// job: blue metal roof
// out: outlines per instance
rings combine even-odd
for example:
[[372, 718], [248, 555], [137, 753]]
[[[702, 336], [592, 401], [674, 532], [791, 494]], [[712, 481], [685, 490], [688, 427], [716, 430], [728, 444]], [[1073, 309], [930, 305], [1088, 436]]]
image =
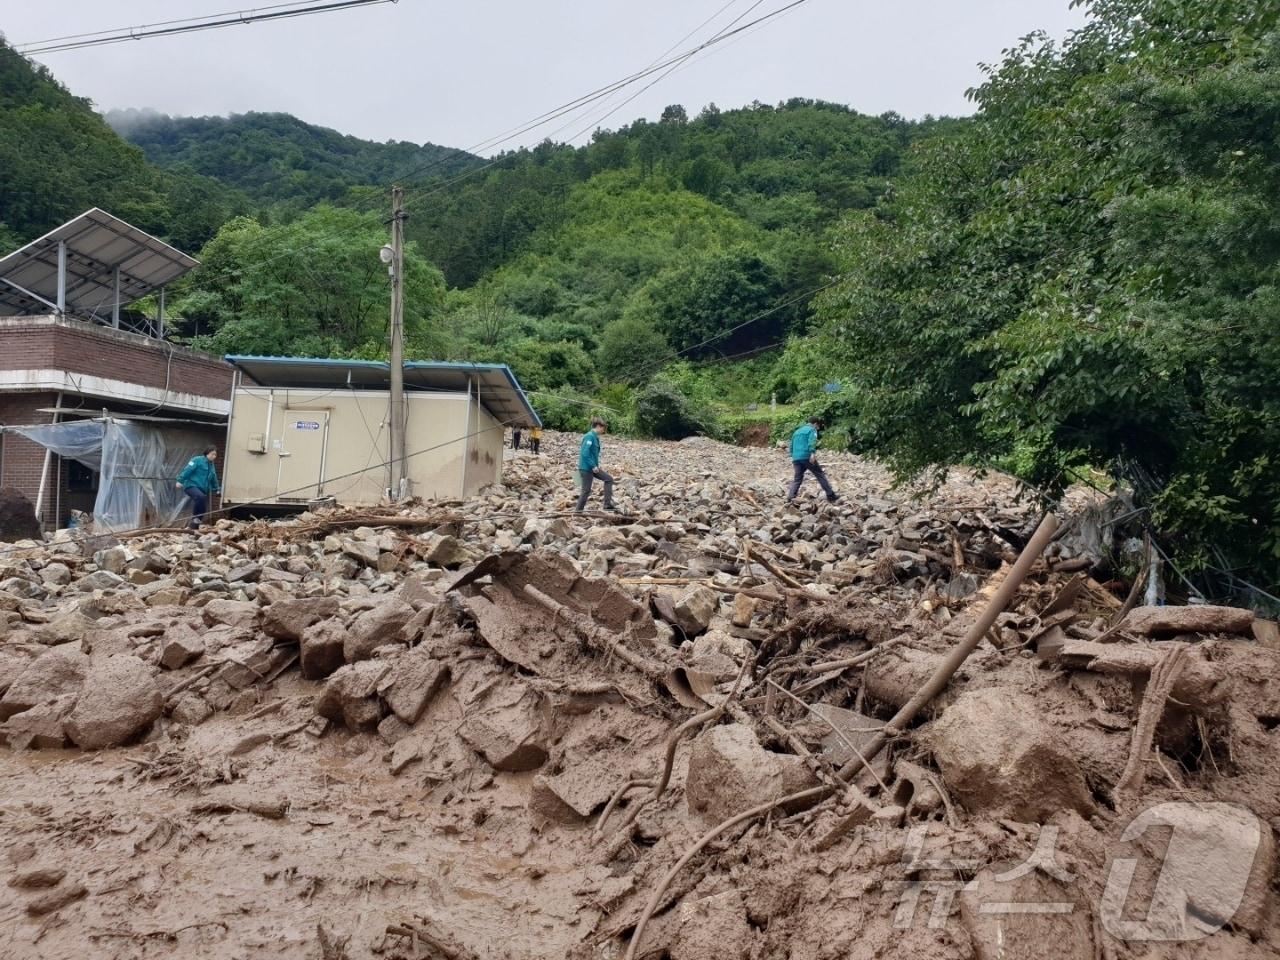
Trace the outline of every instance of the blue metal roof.
[[[404, 385], [410, 391], [441, 391], [466, 393], [470, 381], [486, 409], [506, 425], [541, 425], [541, 420], [514, 374], [507, 365], [438, 361], [407, 361], [404, 366]], [[227, 355], [224, 359], [254, 383], [265, 387], [329, 389], [346, 386], [352, 389], [383, 390], [389, 387], [390, 365], [386, 361], [353, 359]]]

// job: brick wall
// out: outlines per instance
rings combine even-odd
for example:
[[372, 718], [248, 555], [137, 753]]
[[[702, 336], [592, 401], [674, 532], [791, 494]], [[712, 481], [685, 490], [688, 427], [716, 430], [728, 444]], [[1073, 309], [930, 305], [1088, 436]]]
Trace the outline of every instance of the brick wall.
[[222, 399], [230, 399], [233, 374], [231, 367], [219, 358], [127, 332], [76, 321], [54, 321], [50, 318], [10, 318], [0, 324], [0, 369], [51, 369], [126, 381], [161, 390], [166, 387], [166, 372], [169, 387], [175, 391]]
[[[40, 480], [46, 449], [29, 439], [7, 432], [0, 433], [0, 486], [17, 488], [29, 498], [34, 506], [39, 494]], [[52, 414], [36, 412], [41, 408], [53, 408], [56, 404], [56, 393], [24, 393], [20, 394], [0, 394], [0, 425], [23, 425], [53, 422]], [[54, 471], [51, 466], [50, 476], [46, 486], [46, 498], [51, 498], [54, 491]], [[48, 499], [49, 507], [44, 511], [47, 518], [52, 519], [52, 500]]]
[[[35, 506], [38, 496], [46, 448], [26, 438], [4, 431], [0, 435], [0, 486], [19, 488]], [[46, 485], [43, 513], [46, 529], [55, 529], [66, 524], [72, 509], [93, 512], [94, 494], [90, 492], [70, 492], [70, 461], [54, 455]], [[48, 423], [53, 421], [53, 414], [37, 412], [42, 408], [53, 408], [56, 404], [56, 393], [0, 394], [0, 426]], [[221, 479], [225, 468], [225, 426], [211, 424], [207, 429], [184, 423], [184, 429], [193, 429], [205, 434], [218, 450], [217, 468]], [[210, 507], [220, 506], [219, 498], [215, 497]]]

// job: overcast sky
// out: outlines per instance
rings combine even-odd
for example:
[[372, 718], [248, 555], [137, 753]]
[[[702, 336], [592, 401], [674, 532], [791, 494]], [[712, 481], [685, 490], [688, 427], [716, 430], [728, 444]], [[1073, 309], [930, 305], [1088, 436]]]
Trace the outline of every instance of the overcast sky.
[[[178, 116], [281, 110], [346, 133], [377, 140], [401, 139], [467, 148], [646, 66], [725, 4], [725, 0], [539, 0], [449, 3], [438, 0], [401, 1], [289, 20], [49, 54], [40, 58], [74, 93], [93, 99], [100, 109], [148, 107]], [[1001, 51], [1035, 28], [1059, 38], [1084, 22], [1065, 0], [810, 0], [795, 10], [709, 50], [602, 120], [647, 79], [606, 103], [525, 134], [506, 146], [570, 137], [599, 123], [614, 127], [643, 116], [655, 119], [667, 103], [683, 103], [692, 115], [709, 101], [724, 108], [801, 97], [836, 101], [873, 115], [892, 109], [908, 117], [972, 112], [963, 92], [981, 79], [978, 62], [998, 60]], [[0, 29], [13, 44], [79, 33], [245, 9], [233, 0], [28, 0], [3, 4]], [[700, 43], [752, 6], [753, 0], [735, 0], [716, 19], [679, 45], [677, 53]], [[788, 0], [763, 0], [741, 23], [784, 5]]]

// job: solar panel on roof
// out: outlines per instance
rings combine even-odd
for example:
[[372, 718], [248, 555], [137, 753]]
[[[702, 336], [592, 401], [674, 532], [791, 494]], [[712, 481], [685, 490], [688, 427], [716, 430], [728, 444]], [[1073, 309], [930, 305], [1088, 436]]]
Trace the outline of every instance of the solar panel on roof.
[[126, 222], [95, 207], [0, 259], [0, 315], [44, 314], [56, 309], [58, 293], [59, 246], [65, 244], [66, 262], [65, 312], [91, 317], [110, 314], [115, 300], [115, 276], [119, 269], [121, 306], [132, 303], [199, 266], [197, 260]]

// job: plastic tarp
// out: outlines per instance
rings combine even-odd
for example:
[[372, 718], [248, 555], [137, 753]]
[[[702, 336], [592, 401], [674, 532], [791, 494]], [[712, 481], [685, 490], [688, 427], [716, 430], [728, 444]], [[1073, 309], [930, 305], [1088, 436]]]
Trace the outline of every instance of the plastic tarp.
[[210, 444], [208, 434], [174, 426], [115, 419], [95, 419], [42, 425], [6, 427], [63, 457], [78, 461], [99, 474], [99, 487], [93, 511], [96, 528], [116, 531], [175, 524], [190, 507], [185, 494], [175, 487], [176, 478], [188, 461]]

